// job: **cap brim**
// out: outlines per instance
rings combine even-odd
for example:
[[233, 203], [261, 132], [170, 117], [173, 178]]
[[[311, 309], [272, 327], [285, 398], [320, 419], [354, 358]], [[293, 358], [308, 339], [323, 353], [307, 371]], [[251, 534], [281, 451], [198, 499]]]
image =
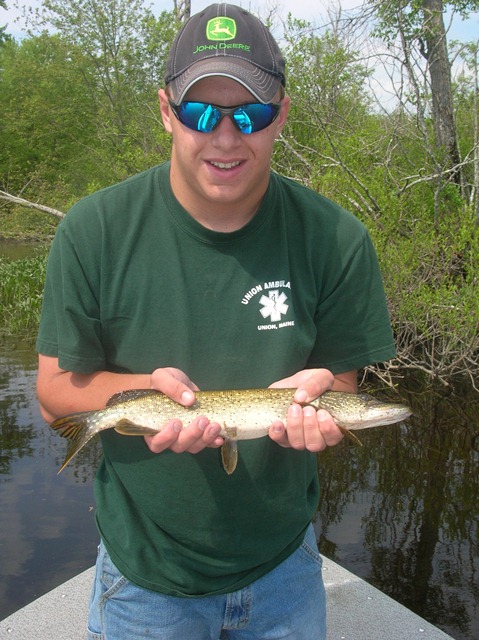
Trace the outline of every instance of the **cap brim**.
[[204, 78], [215, 76], [228, 77], [240, 83], [258, 100], [263, 103], [272, 102], [281, 84], [281, 78], [266, 72], [249, 62], [239, 58], [229, 59], [221, 58], [202, 60], [194, 64], [169, 83], [172, 101], [176, 104], [180, 104], [193, 84]]

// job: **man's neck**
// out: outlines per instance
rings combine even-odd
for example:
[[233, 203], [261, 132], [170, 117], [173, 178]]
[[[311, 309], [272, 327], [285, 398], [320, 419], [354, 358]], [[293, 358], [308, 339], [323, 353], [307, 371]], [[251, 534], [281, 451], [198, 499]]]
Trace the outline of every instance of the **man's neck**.
[[[211, 230], [224, 233], [230, 233], [241, 229], [253, 219], [261, 204], [264, 192], [260, 198], [250, 196], [243, 197], [240, 202], [217, 199], [208, 199], [200, 197], [188, 190], [183, 188], [183, 177], [177, 180], [173, 168], [170, 173], [170, 182], [173, 193], [178, 201], [191, 217], [204, 227]], [[267, 187], [266, 183], [265, 192]]]

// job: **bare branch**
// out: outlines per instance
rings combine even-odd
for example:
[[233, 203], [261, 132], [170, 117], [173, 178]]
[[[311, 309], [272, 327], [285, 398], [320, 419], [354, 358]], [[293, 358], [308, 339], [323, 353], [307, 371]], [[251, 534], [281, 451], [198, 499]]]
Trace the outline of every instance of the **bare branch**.
[[4, 191], [0, 191], [0, 199], [26, 208], [35, 209], [47, 213], [51, 214], [61, 219], [66, 215], [64, 213], [56, 209], [47, 206], [32, 202], [22, 198], [14, 196]]

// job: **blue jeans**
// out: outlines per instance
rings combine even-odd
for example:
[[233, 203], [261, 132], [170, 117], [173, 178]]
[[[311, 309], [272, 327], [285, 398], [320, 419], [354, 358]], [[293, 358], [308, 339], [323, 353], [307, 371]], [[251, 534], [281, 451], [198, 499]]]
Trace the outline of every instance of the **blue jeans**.
[[88, 640], [276, 640], [280, 639], [301, 640], [324, 640], [326, 636], [326, 616], [325, 593], [322, 577], [322, 562], [317, 549], [315, 533], [312, 524], [307, 530], [303, 543], [291, 556], [269, 573], [241, 590], [227, 594], [192, 598], [183, 598], [165, 595], [136, 586], [120, 574], [106, 552], [104, 545], [100, 544], [88, 620]]

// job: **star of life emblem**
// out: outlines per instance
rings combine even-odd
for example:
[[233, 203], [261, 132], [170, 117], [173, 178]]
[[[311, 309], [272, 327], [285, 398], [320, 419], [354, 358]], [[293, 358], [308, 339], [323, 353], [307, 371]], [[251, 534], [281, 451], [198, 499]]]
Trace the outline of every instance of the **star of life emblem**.
[[279, 294], [279, 290], [272, 290], [268, 292], [268, 296], [264, 295], [261, 298], [259, 302], [263, 307], [260, 311], [264, 319], [270, 317], [271, 322], [277, 322], [281, 320], [282, 316], [288, 312], [289, 307], [286, 303], [287, 297], [284, 293]]

